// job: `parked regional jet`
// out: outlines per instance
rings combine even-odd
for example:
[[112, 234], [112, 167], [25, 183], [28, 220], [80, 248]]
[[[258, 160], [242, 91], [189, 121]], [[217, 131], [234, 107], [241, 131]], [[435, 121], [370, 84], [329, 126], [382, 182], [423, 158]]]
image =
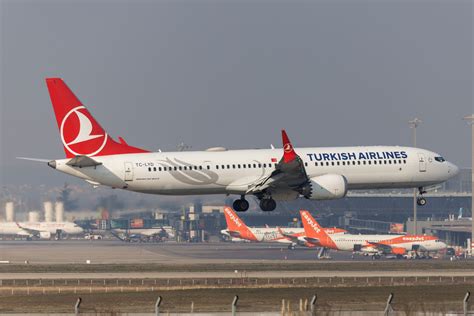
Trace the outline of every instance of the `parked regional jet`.
[[362, 235], [348, 234], [328, 235], [308, 211], [300, 211], [301, 216], [305, 232], [305, 238], [307, 242], [324, 248], [345, 251], [358, 252], [372, 255], [376, 258], [382, 254], [393, 254], [401, 257], [410, 251], [423, 252], [436, 252], [447, 247], [445, 243], [439, 240], [436, 236], [416, 235]]
[[[218, 147], [203, 151], [185, 152], [153, 152], [128, 145], [120, 136], [116, 142], [99, 124], [63, 81], [59, 78], [48, 78], [46, 81], [67, 159], [49, 160], [48, 165], [57, 170], [83, 179], [94, 186], [102, 185], [132, 191], [154, 194], [174, 195], [229, 194], [241, 195], [233, 204], [235, 211], [246, 211], [250, 206], [245, 196], [252, 195], [260, 199], [260, 208], [264, 211], [274, 211], [277, 200], [291, 200], [301, 197], [314, 200], [336, 199], [344, 197], [349, 189], [419, 188], [418, 204], [426, 204], [423, 194], [427, 187], [441, 183], [457, 174], [459, 169], [438, 154], [424, 149], [394, 146], [330, 147], [325, 148], [315, 147], [294, 149], [285, 131], [282, 131], [283, 149], [229, 150]], [[23, 158], [40, 161], [47, 160]]]
[[69, 235], [79, 234], [83, 232], [82, 228], [74, 223], [70, 222], [4, 222], [0, 222], [0, 235], [12, 235], [23, 236], [28, 238], [32, 238], [49, 239], [53, 236], [58, 240], [62, 234], [65, 233]]
[[[225, 206], [224, 212], [227, 225], [227, 229], [221, 230], [221, 234], [233, 238], [244, 240], [259, 242], [276, 242], [289, 244], [288, 248], [293, 250], [296, 245], [311, 247], [317, 246], [309, 243], [304, 239], [305, 233], [303, 228], [293, 228], [289, 227], [285, 228], [278, 227], [274, 228], [268, 227], [248, 227], [237, 214], [233, 211], [231, 207]], [[324, 228], [324, 231], [328, 234], [338, 234], [347, 232], [346, 230], [337, 228]]]

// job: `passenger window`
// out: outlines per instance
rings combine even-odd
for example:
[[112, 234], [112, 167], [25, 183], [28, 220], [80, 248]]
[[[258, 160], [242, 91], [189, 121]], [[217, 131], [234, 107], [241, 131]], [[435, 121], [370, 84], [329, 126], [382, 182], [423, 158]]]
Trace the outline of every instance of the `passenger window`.
[[260, 164], [258, 164], [258, 167], [261, 168], [263, 166]]
[[393, 162], [390, 160], [387, 162], [390, 164]]
[[376, 159], [374, 162], [374, 165], [378, 164], [377, 163]]
[[241, 166], [241, 165], [239, 164], [237, 165], [240, 170]]
[[151, 167], [150, 168], [149, 166], [148, 171], [151, 172]]
[[369, 159], [368, 164], [371, 165], [371, 161]]
[[364, 159], [363, 164], [366, 165], [366, 161]]
[[331, 162], [331, 165], [334, 166], [336, 164], [333, 162]]
[[222, 165], [221, 168], [224, 169], [225, 169], [225, 165]]
[[360, 165], [362, 163], [359, 161], [357, 161], [357, 164]]
[[243, 164], [242, 167], [245, 168], [246, 168], [246, 164]]
[[308, 168], [308, 163], [307, 162], [304, 163], [306, 168], [307, 166]]
[[340, 164], [340, 162], [338, 160], [337, 163], [338, 167]]
[[400, 163], [398, 164], [402, 164], [402, 160], [397, 161]]
[[256, 168], [256, 164], [253, 164], [253, 168]]
[[220, 166], [216, 165], [216, 169], [219, 169], [219, 167]]
[[329, 166], [329, 162], [326, 162], [326, 166]]
[[230, 169], [230, 165], [227, 165], [227, 169]]
[[174, 171], [178, 170], [177, 169], [176, 165], [174, 168]]
[[387, 164], [387, 162], [388, 161], [384, 160], [384, 164]]
[[183, 167], [179, 166], [179, 170], [182, 170], [182, 168]]
[[352, 164], [355, 165], [357, 163], [354, 161], [352, 161]]
[[395, 164], [398, 162], [395, 160], [392, 162]]
[[264, 162], [263, 167], [264, 168], [266, 168], [266, 164]]
[[252, 165], [250, 164], [248, 164], [248, 168], [252, 168]]
[[[207, 169], [210, 170], [210, 166], [208, 165], [207, 164]], [[201, 167], [200, 166], [200, 168], [201, 168]]]
[[156, 169], [157, 170], [155, 166], [153, 169], [156, 173]]
[[162, 168], [160, 167], [157, 169], [160, 171], [162, 171]]
[[315, 166], [318, 166], [318, 162], [315, 162]]
[[406, 164], [406, 160], [403, 160], [403, 163]]

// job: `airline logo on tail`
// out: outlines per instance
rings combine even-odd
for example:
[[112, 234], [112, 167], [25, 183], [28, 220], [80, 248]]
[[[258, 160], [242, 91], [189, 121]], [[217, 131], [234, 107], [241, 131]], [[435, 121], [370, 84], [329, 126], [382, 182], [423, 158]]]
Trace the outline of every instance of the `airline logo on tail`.
[[235, 214], [234, 213], [230, 208], [231, 207], [225, 207], [224, 211], [226, 214], [226, 218], [228, 217], [235, 225], [235, 226], [239, 228], [243, 225], [242, 224], [239, 217]]
[[[78, 106], [69, 111], [63, 119], [61, 123], [60, 130], [61, 137], [63, 144], [67, 150], [75, 155], [88, 155], [93, 156], [99, 153], [103, 149], [106, 144], [108, 135], [101, 128], [97, 128], [98, 123], [92, 124], [93, 119], [87, 111], [84, 106]], [[94, 130], [94, 125], [96, 126], [95, 131]]]
[[228, 231], [231, 236], [252, 241], [259, 241], [254, 234], [242, 221], [234, 211], [230, 207], [226, 206], [224, 210]]
[[338, 249], [337, 246], [330, 236], [326, 233], [308, 211], [302, 210], [300, 212], [302, 219], [305, 232], [306, 236], [306, 239], [310, 242], [316, 243], [323, 247], [334, 249]]
[[321, 230], [319, 226], [314, 220], [312, 216], [310, 215], [308, 211], [299, 211], [301, 212], [301, 216], [305, 219], [306, 223], [312, 228], [313, 228], [314, 232], [316, 232], [316, 234], [318, 234], [322, 231]]
[[60, 136], [62, 141], [67, 158], [72, 158], [76, 156], [89, 156], [110, 155], [134, 153], [144, 153], [149, 151], [130, 146], [121, 139], [117, 142], [111, 138], [64, 82], [61, 78], [47, 78], [46, 81], [51, 100], [60, 132]]

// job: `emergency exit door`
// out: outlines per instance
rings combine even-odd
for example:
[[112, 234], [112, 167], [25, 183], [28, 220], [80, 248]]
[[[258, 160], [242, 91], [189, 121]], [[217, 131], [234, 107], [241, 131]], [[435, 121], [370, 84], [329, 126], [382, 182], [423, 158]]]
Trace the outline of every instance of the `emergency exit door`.
[[124, 180], [127, 181], [132, 181], [133, 179], [133, 164], [130, 162], [125, 162], [125, 169]]

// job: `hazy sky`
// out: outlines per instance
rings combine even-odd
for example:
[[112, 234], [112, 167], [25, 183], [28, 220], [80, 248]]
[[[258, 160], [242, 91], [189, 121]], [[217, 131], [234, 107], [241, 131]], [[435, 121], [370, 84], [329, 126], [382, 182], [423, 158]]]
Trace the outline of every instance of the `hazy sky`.
[[1, 1], [1, 105], [0, 182], [5, 184], [42, 183], [60, 184], [73, 178], [58, 173], [44, 165], [15, 160], [16, 156], [59, 158], [64, 156], [44, 79], [49, 76], [61, 76], [111, 136], [123, 136], [130, 144], [150, 149], [175, 150], [177, 144], [183, 141], [198, 150], [213, 146], [237, 148], [280, 146], [280, 128], [286, 128], [295, 146], [392, 145], [411, 145], [411, 132], [406, 121], [417, 115], [424, 121], [418, 130], [418, 146], [434, 150], [462, 167], [470, 165], [470, 132], [461, 117], [473, 111], [473, 5], [471, 1], [231, 1], [191, 1]]

